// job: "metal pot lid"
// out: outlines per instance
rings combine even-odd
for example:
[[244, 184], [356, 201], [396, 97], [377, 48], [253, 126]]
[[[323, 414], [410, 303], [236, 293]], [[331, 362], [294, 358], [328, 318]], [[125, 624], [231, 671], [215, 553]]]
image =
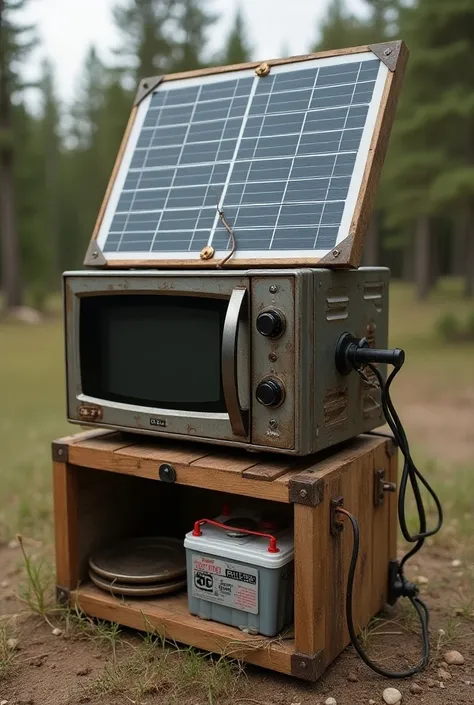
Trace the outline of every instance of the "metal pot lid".
[[136, 585], [124, 584], [119, 582], [106, 580], [90, 569], [89, 577], [96, 586], [108, 592], [118, 596], [143, 597], [159, 596], [176, 592], [186, 587], [187, 582], [186, 579], [176, 580], [171, 582], [165, 583], [142, 585]]
[[239, 529], [245, 529], [253, 531], [258, 531], [258, 522], [254, 519], [250, 517], [236, 517], [234, 516], [222, 522], [227, 526], [236, 528], [226, 531], [227, 536], [234, 538], [238, 538], [249, 537], [245, 532], [239, 531]]
[[95, 552], [89, 559], [89, 566], [97, 574], [108, 580], [113, 580], [128, 584], [144, 584], [161, 583], [182, 578], [186, 572], [186, 562], [184, 546], [182, 541], [174, 538], [166, 537], [138, 537], [119, 541]]

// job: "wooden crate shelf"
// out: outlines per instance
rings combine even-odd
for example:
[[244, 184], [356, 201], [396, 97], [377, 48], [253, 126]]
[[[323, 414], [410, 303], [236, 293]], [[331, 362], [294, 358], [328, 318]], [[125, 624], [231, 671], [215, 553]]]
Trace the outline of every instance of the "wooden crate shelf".
[[[144, 438], [95, 430], [60, 439], [53, 443], [53, 466], [58, 596], [78, 605], [88, 615], [145, 631], [150, 624], [162, 635], [184, 644], [239, 658], [247, 662], [313, 681], [318, 678], [349, 642], [344, 613], [345, 587], [352, 543], [351, 533], [347, 528], [336, 537], [330, 534], [330, 499], [342, 495], [345, 507], [357, 515], [361, 532], [361, 546], [356, 578], [354, 611], [356, 624], [362, 629], [386, 602], [389, 560], [396, 557], [396, 494], [388, 494], [378, 506], [373, 497], [377, 470], [384, 470], [386, 481], [397, 482], [397, 452], [390, 440], [374, 436], [361, 436], [334, 450], [302, 459], [225, 450], [211, 446], [163, 441], [151, 442]], [[271, 505], [272, 511], [291, 520], [294, 526], [295, 554], [295, 615], [293, 629], [284, 637], [268, 638], [250, 635], [232, 627], [200, 619], [188, 614], [186, 593], [146, 600], [115, 598], [88, 582], [87, 557], [98, 546], [126, 535], [144, 535], [151, 532], [183, 537], [197, 518], [219, 514], [223, 502], [259, 507]], [[171, 483], [160, 480], [160, 466], [171, 465], [176, 479]]]

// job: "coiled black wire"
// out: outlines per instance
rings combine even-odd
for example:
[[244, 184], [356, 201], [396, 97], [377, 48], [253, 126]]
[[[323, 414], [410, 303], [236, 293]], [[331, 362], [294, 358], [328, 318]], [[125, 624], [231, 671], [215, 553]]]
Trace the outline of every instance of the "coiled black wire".
[[[409, 585], [404, 574], [404, 568], [407, 561], [421, 549], [427, 537], [434, 535], [440, 530], [443, 520], [443, 514], [441, 504], [435, 492], [417, 468], [411, 456], [407, 436], [391, 399], [390, 392], [391, 384], [401, 368], [395, 367], [385, 382], [379, 370], [372, 364], [368, 364], [380, 386], [382, 406], [386, 420], [393, 434], [393, 439], [399, 447], [404, 459], [404, 463], [400, 483], [398, 501], [398, 517], [403, 536], [407, 542], [415, 544], [398, 563], [398, 574], [401, 584], [400, 595], [408, 598], [419, 616], [422, 632], [422, 657], [418, 664], [408, 670], [399, 672], [387, 671], [379, 666], [368, 657], [358, 640], [353, 621], [352, 598], [355, 572], [359, 551], [359, 528], [357, 520], [352, 514], [342, 507], [335, 510], [350, 519], [353, 533], [353, 547], [347, 582], [346, 599], [346, 618], [351, 641], [360, 658], [373, 670], [381, 676], [394, 679], [407, 678], [421, 671], [427, 666], [430, 656], [429, 623], [429, 612], [425, 603], [415, 594]], [[408, 528], [406, 518], [406, 497], [408, 482], [410, 482], [415, 499], [419, 521], [419, 531], [412, 535]], [[427, 530], [426, 512], [418, 480], [424, 486], [434, 501], [439, 519], [433, 529]], [[373, 431], [373, 435], [388, 435]]]

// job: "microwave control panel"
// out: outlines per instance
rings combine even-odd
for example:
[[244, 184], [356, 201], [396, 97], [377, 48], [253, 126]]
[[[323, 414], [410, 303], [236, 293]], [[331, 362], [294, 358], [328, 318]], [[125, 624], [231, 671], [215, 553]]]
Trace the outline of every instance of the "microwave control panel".
[[290, 449], [295, 447], [295, 429], [294, 425], [295, 411], [295, 281], [293, 276], [251, 277], [251, 322], [252, 354], [252, 414], [251, 443]]

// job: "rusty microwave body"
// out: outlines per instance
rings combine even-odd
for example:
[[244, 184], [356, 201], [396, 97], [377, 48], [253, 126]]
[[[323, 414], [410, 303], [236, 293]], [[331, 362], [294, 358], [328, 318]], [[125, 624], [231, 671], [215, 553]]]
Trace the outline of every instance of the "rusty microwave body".
[[361, 268], [357, 270], [296, 269], [211, 271], [93, 271], [69, 272], [64, 275], [68, 418], [70, 422], [156, 436], [207, 442], [256, 450], [305, 455], [321, 450], [384, 424], [379, 391], [369, 377], [339, 375], [334, 362], [337, 340], [347, 330], [381, 348], [387, 347], [389, 270], [384, 268]]

